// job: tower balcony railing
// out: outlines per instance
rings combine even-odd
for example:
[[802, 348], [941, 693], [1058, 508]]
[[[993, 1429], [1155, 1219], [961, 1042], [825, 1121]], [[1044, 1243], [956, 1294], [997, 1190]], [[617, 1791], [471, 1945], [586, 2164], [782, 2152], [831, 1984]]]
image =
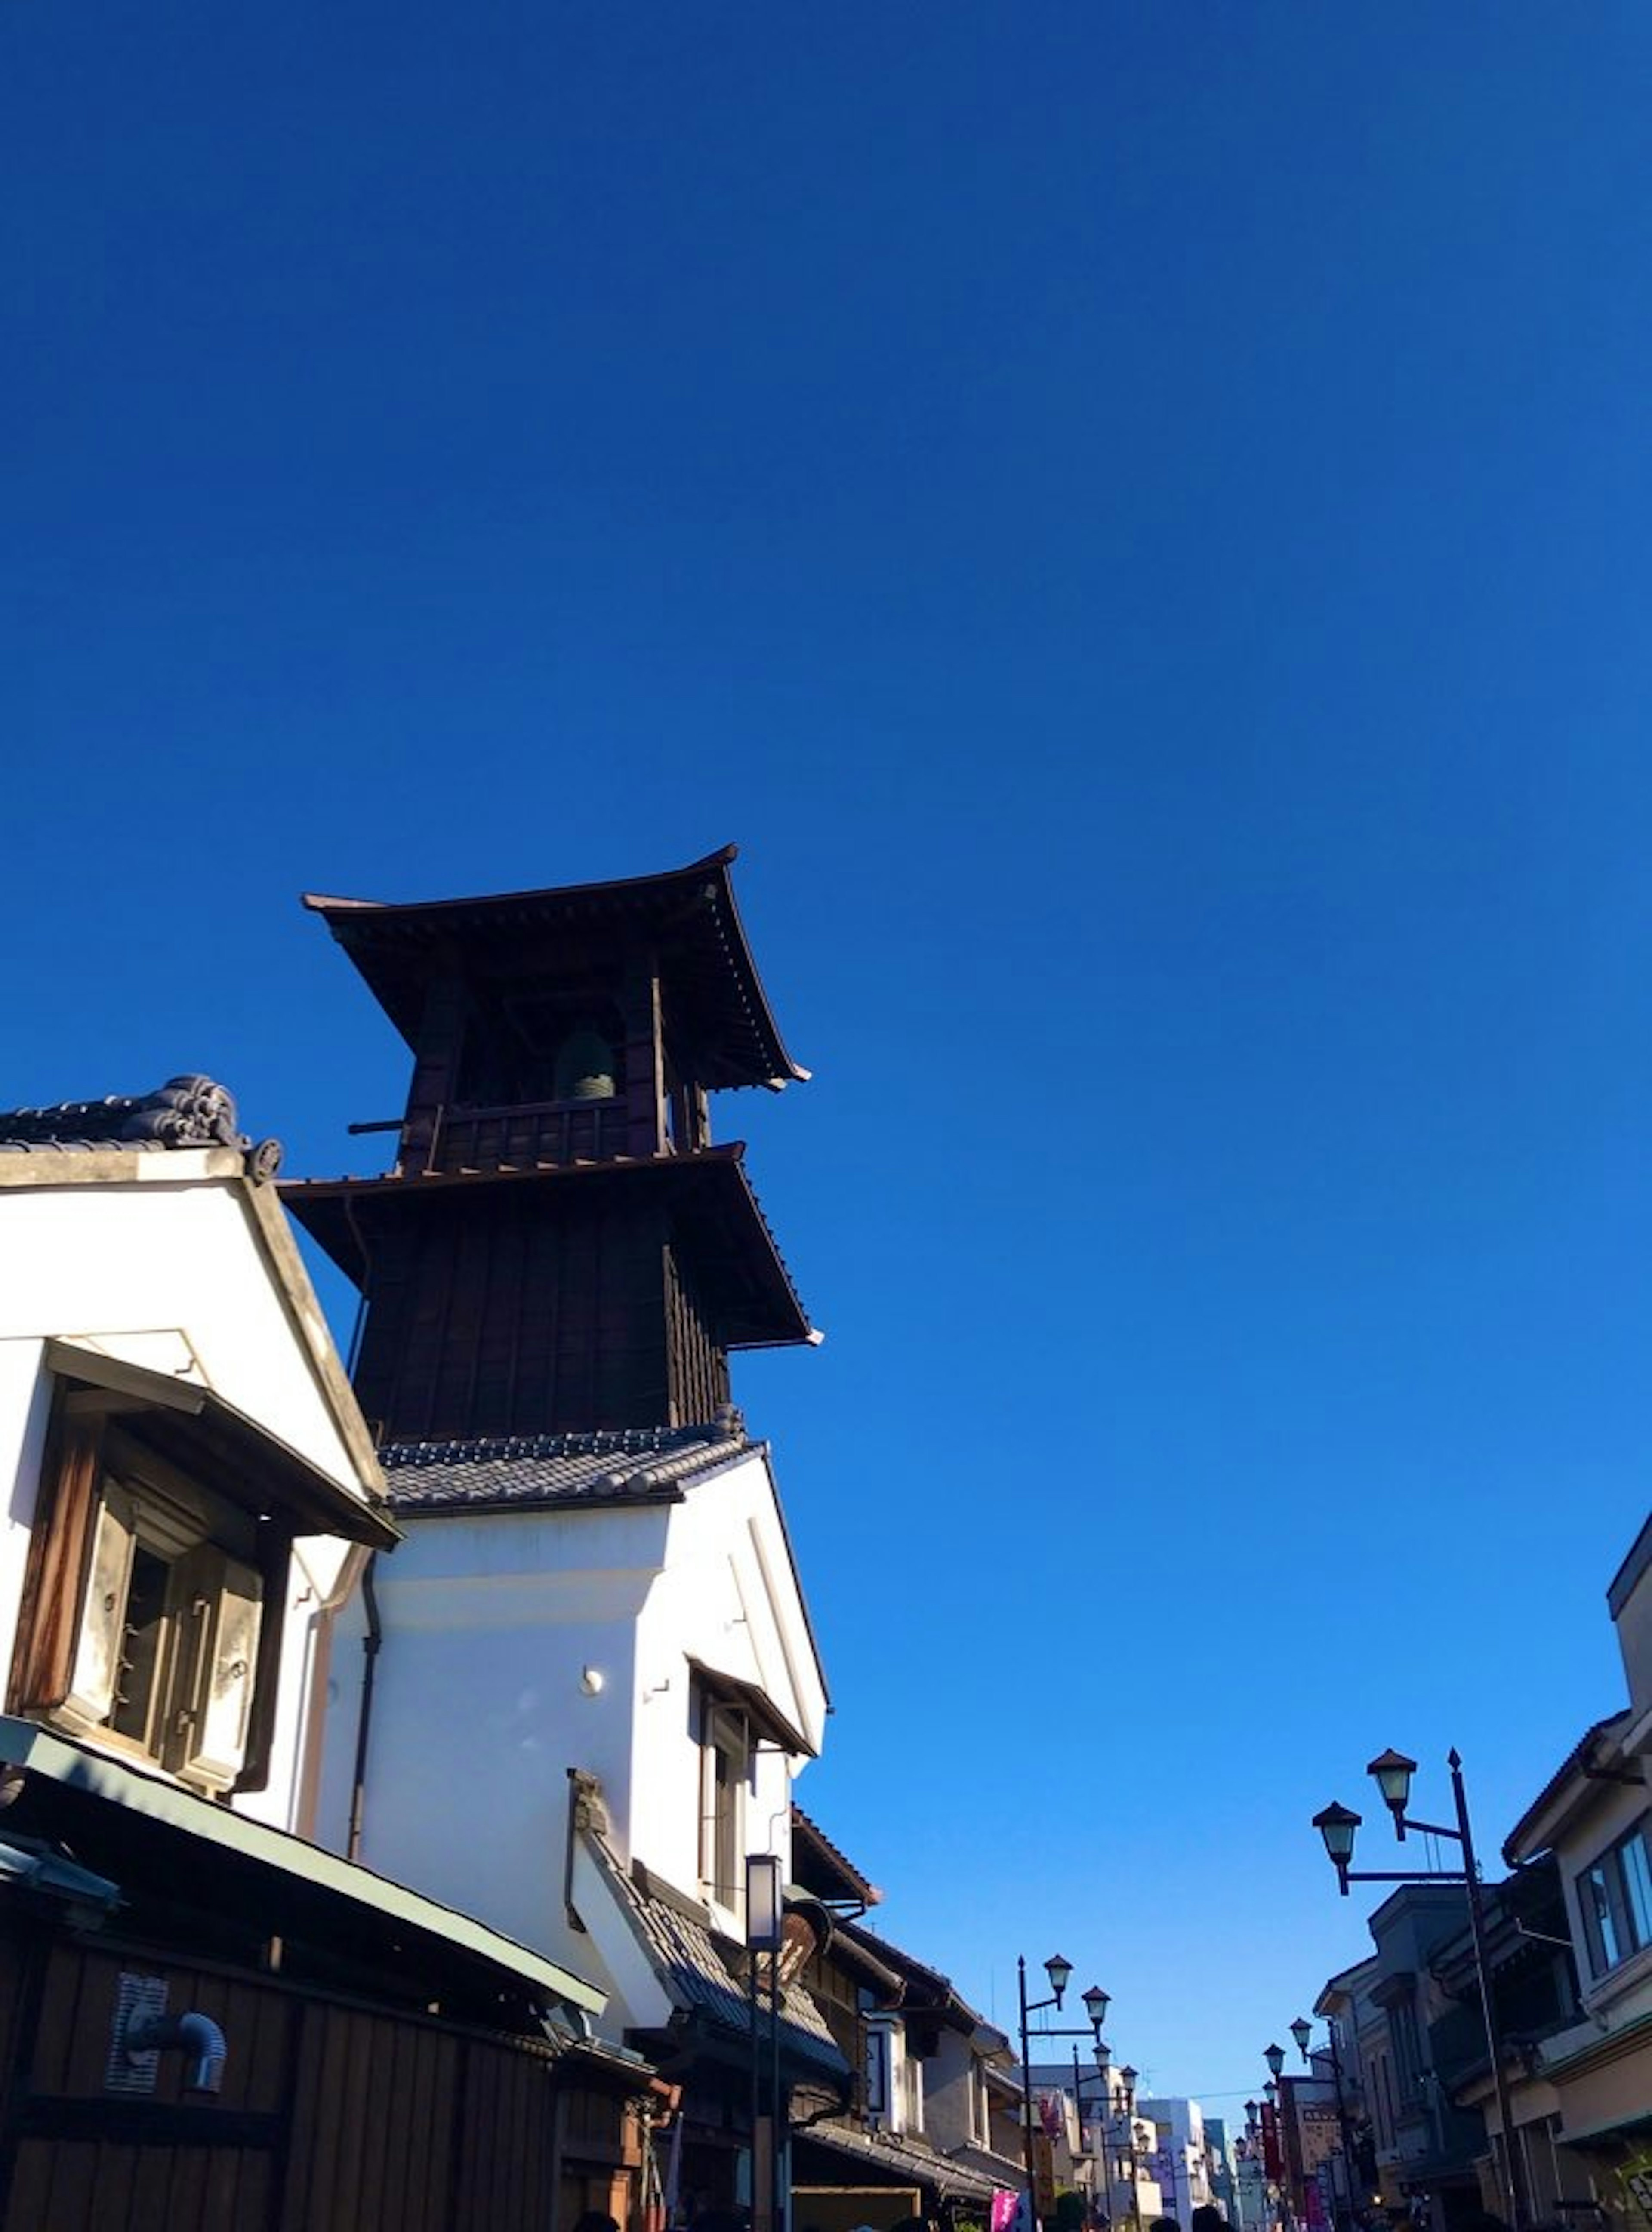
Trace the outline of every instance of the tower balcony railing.
[[612, 1158], [628, 1152], [629, 1111], [624, 1099], [614, 1097], [485, 1106], [448, 1104], [436, 1109], [427, 1143], [421, 1153], [411, 1126], [404, 1132], [403, 1168], [442, 1174], [561, 1166]]

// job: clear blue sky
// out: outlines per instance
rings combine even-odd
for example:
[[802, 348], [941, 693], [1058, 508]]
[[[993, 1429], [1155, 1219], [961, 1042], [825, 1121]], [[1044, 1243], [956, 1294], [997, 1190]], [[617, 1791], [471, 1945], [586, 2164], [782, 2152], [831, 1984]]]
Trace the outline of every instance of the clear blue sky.
[[405, 1065], [389, 1029], [295, 893], [424, 897], [644, 872], [740, 840], [742, 900], [782, 1025], [813, 1085], [723, 1103], [827, 1346], [747, 1363], [736, 1391], [777, 1452], [839, 1713], [801, 1798], [889, 1892], [889, 1929], [1007, 2018], [1015, 1955], [1062, 1950], [1115, 1995], [1112, 2042], [1163, 2091], [1254, 2092], [1262, 2047], [1365, 1942], [1306, 1825], [1383, 1745], [1466, 1755], [1488, 1847], [1621, 1684], [1602, 1593], [1647, 1507], [1652, 1111], [1648, 396], [1652, 16], [1642, 6], [744, 5], [91, 4], [0, 20], [4, 336], [0, 698], [6, 764], [4, 1101], [143, 1089], [189, 1066], [221, 1075], [304, 1175], [373, 1166], [344, 1124], [398, 1113]]

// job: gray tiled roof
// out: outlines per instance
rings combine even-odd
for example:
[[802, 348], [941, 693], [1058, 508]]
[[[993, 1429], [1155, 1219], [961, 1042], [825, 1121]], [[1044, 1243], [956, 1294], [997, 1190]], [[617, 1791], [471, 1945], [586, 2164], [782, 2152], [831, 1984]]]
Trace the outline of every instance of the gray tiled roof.
[[392, 1509], [405, 1515], [540, 1505], [601, 1504], [679, 1501], [685, 1485], [735, 1461], [760, 1446], [748, 1440], [736, 1415], [712, 1424], [390, 1445], [379, 1451]]
[[254, 1149], [249, 1138], [239, 1131], [235, 1100], [227, 1088], [197, 1073], [175, 1076], [156, 1091], [139, 1096], [111, 1095], [100, 1100], [0, 1111], [0, 1153], [110, 1148], [160, 1150], [220, 1145], [253, 1153], [261, 1177], [272, 1177], [281, 1157], [277, 1144], [268, 1140]]
[[[748, 2041], [751, 2034], [751, 2006], [744, 1982], [730, 1970], [708, 1920], [689, 1901], [647, 1888], [629, 1873], [600, 1833], [589, 1828], [584, 1833], [620, 1906], [674, 2004], [685, 2015], [699, 2017], [726, 2036]], [[783, 2051], [835, 2079], [846, 2078], [850, 2070], [818, 2006], [807, 1991], [794, 1982], [786, 1987], [781, 2003], [781, 2043]]]
[[874, 2170], [880, 2170], [892, 2180], [911, 2179], [949, 2197], [988, 2202], [994, 2190], [994, 2179], [934, 2151], [926, 2142], [871, 2130], [835, 2118], [811, 2125], [800, 2137]]

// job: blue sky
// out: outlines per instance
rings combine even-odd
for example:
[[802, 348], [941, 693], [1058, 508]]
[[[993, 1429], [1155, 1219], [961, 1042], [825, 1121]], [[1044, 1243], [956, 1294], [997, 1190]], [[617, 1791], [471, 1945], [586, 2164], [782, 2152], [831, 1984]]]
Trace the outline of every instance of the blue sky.
[[1433, 1764], [1457, 1743], [1490, 1848], [1584, 1726], [1622, 1697], [1603, 1590], [1648, 1505], [1648, 902], [1649, 15], [1640, 7], [742, 6], [94, 5], [0, 22], [6, 331], [0, 533], [8, 1103], [146, 1088], [183, 1067], [221, 1075], [302, 1175], [372, 1166], [344, 1125], [399, 1110], [399, 1047], [296, 892], [423, 897], [645, 872], [739, 840], [741, 899], [784, 1031], [816, 1081], [781, 1099], [722, 1100], [827, 1346], [744, 1364], [736, 1392], [774, 1441], [838, 1706], [828, 1755], [800, 1795], [887, 1891], [889, 1929], [1007, 2019], [1016, 1955], [1061, 1950], [1115, 1995], [1111, 2042], [1163, 2091], [1254, 2092], [1263, 2046], [1364, 1943], [1305, 1823], [1390, 1742]]

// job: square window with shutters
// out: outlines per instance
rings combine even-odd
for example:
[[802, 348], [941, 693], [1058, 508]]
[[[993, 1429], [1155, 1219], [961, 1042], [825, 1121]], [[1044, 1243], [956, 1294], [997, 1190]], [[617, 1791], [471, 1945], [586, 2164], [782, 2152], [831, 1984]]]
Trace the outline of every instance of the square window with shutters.
[[257, 1786], [267, 1762], [280, 1613], [293, 1530], [275, 1515], [249, 1509], [208, 1461], [198, 1470], [146, 1444], [140, 1417], [121, 1419], [60, 1398], [33, 1534], [8, 1707], [159, 1765], [189, 1787], [214, 1796]]

